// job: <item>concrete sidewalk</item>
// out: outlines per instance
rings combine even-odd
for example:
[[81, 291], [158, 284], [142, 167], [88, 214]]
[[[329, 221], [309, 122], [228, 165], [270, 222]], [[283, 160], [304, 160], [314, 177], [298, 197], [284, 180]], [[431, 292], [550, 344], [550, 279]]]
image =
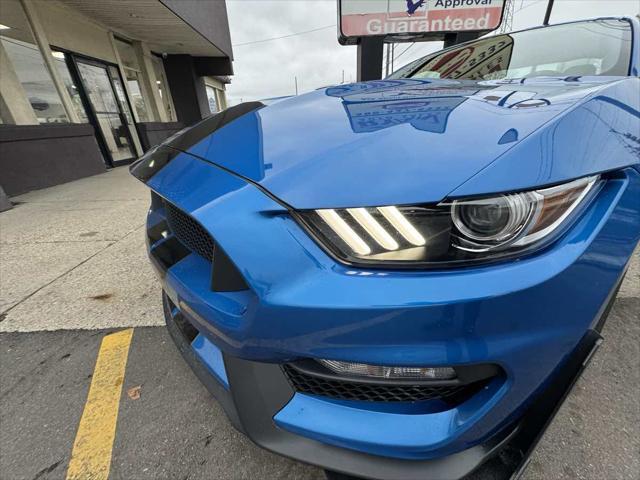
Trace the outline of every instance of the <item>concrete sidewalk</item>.
[[159, 301], [160, 289], [146, 257], [144, 243], [144, 222], [149, 203], [149, 192], [144, 186], [129, 175], [128, 169], [120, 167], [103, 174], [12, 198], [16, 206], [0, 215], [0, 307], [0, 331], [33, 331], [67, 329], [87, 329], [162, 325], [162, 315]]
[[[221, 410], [181, 360], [164, 329], [160, 301], [160, 289], [146, 257], [144, 243], [144, 219], [149, 201], [147, 188], [130, 177], [126, 168], [118, 168], [108, 173], [13, 198], [16, 208], [0, 214], [0, 333], [0, 462], [0, 479], [64, 478], [78, 422], [87, 393], [100, 341], [106, 333], [122, 327], [136, 327], [128, 360], [112, 462], [111, 479], [202, 478], [321, 479], [321, 471], [262, 451], [232, 429]], [[640, 407], [637, 396], [640, 386], [640, 274], [640, 256], [637, 251], [604, 332], [605, 342], [548, 431], [525, 474], [525, 479], [636, 479], [640, 477]], [[142, 385], [142, 397], [136, 401], [126, 398], [126, 388]]]

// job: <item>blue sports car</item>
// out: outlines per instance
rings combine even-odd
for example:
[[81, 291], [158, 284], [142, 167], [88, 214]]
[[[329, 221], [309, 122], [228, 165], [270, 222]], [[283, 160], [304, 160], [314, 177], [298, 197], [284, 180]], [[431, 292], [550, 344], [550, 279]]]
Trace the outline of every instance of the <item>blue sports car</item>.
[[236, 105], [177, 134], [144, 155], [130, 170], [153, 192], [147, 223], [148, 254], [161, 280], [167, 327], [184, 357], [225, 410], [234, 426], [263, 448], [328, 470], [330, 477], [353, 476], [377, 479], [459, 479], [499, 461], [517, 473], [602, 338], [599, 334], [640, 236], [640, 27], [636, 18], [599, 18], [486, 37], [434, 53], [405, 66], [384, 80], [333, 86], [295, 97]]

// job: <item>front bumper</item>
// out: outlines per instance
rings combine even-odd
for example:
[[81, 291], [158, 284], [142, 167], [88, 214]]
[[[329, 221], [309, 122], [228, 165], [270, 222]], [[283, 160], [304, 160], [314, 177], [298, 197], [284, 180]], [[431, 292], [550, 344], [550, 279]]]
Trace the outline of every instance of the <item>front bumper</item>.
[[168, 331], [185, 359], [200, 380], [221, 405], [234, 427], [246, 435], [256, 444], [273, 452], [328, 469], [367, 478], [391, 479], [461, 479], [479, 466], [513, 438], [517, 428], [510, 429], [482, 444], [444, 458], [417, 461], [403, 460], [371, 455], [330, 445], [297, 435], [277, 426], [273, 419], [294, 397], [295, 393], [285, 378], [279, 365], [252, 361], [224, 355], [224, 366], [228, 388], [223, 384], [212, 371], [206, 360], [195, 353], [188, 338], [175, 320], [176, 311], [172, 312], [169, 299], [163, 294], [163, 302]]
[[[262, 447], [279, 454], [335, 471], [367, 478], [391, 480], [412, 479], [464, 479], [475, 471], [475, 478], [516, 479], [523, 473], [538, 442], [602, 341], [599, 331], [589, 330], [561, 369], [554, 375], [546, 389], [514, 425], [481, 444], [445, 457], [421, 461], [396, 459], [370, 455], [329, 445], [296, 435], [278, 427], [272, 420], [291, 403], [296, 394], [285, 379], [278, 365], [239, 359], [222, 354], [209, 343], [210, 353], [196, 353], [194, 346], [201, 336], [195, 342], [185, 330], [185, 319], [164, 293], [163, 306], [168, 330], [179, 350], [196, 375], [221, 405], [234, 427]], [[597, 326], [602, 326], [615, 299], [613, 294]], [[495, 456], [499, 451], [506, 451], [509, 455]], [[216, 362], [219, 354], [222, 362]]]
[[[598, 324], [640, 236], [637, 199], [640, 195], [639, 173], [631, 168], [612, 178], [568, 232], [548, 250], [518, 261], [462, 270], [418, 272], [353, 269], [334, 263], [287, 215], [282, 207], [256, 188], [227, 173], [181, 153], [147, 183], [158, 194], [195, 218], [208, 230], [239, 269], [250, 288], [236, 292], [211, 292], [211, 264], [196, 254], [186, 255], [168, 267], [157, 264], [165, 292], [175, 307], [222, 356], [228, 386], [207, 367], [201, 368], [189, 342], [180, 349], [226, 409], [233, 423], [257, 443], [276, 452], [327, 468], [375, 478], [462, 478], [506, 442], [512, 443], [536, 398], [561, 398], [548, 393], [559, 377], [564, 388], [576, 374], [567, 375], [568, 365], [579, 364], [593, 345]], [[447, 366], [497, 364], [505, 373], [466, 402], [446, 410], [383, 408], [377, 405], [357, 405], [293, 392], [279, 365], [302, 358], [324, 358], [374, 364]], [[153, 209], [148, 217], [150, 229], [162, 218], [162, 209]], [[566, 390], [555, 385], [553, 392]]]

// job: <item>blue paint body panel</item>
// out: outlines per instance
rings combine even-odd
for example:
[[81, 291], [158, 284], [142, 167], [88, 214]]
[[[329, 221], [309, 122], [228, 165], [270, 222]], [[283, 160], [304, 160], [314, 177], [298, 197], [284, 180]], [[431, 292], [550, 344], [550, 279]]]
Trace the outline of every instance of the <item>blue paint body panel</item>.
[[[175, 157], [146, 183], [153, 191], [196, 219], [223, 249], [245, 279], [248, 290], [218, 293], [211, 290], [212, 263], [192, 252], [161, 273], [163, 289], [182, 314], [200, 331], [192, 348], [218, 379], [225, 382], [224, 358], [233, 357], [278, 365], [298, 359], [319, 358], [387, 365], [434, 366], [497, 364], [505, 375], [455, 408], [431, 409], [418, 405], [411, 410], [383, 409], [360, 402], [343, 402], [296, 393], [273, 419], [280, 429], [327, 444], [372, 455], [413, 461], [440, 458], [481, 444], [515, 423], [597, 321], [623, 275], [640, 237], [640, 79], [632, 77], [541, 78], [517, 81], [390, 80], [332, 87], [276, 102], [238, 118]], [[349, 267], [330, 257], [289, 214], [289, 209], [437, 203], [444, 199], [540, 187], [604, 172], [605, 184], [552, 245], [519, 258], [465, 269], [399, 270]], [[635, 20], [631, 72], [637, 75], [638, 34]], [[150, 229], [162, 219], [162, 210], [151, 210], [147, 221]]]
[[[635, 77], [612, 83], [557, 117], [542, 129], [529, 136], [451, 193], [449, 197], [463, 197], [478, 192], [489, 193], [530, 188], [536, 186], [555, 184], [576, 178], [638, 164], [640, 152], [640, 78]], [[577, 142], [575, 132], [585, 132]]]

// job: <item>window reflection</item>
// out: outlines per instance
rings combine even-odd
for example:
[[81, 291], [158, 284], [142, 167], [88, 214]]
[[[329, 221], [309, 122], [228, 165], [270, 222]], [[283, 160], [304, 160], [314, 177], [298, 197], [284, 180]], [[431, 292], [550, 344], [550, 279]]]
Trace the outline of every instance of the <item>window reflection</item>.
[[80, 93], [77, 86], [74, 83], [70, 74], [66, 60], [66, 54], [58, 51], [53, 51], [52, 53], [57, 71], [64, 84], [66, 89], [72, 100], [73, 104], [81, 123], [88, 123], [88, 117], [81, 99]]
[[206, 85], [206, 91], [209, 107], [211, 114], [215, 114], [219, 111], [216, 93], [216, 89], [210, 85]]
[[127, 123], [130, 125], [134, 123], [128, 104], [126, 95], [123, 87], [121, 82], [119, 73], [116, 67], [110, 65], [108, 69], [110, 77], [115, 89], [119, 104], [125, 116]]
[[164, 69], [161, 59], [153, 55], [152, 62], [156, 78], [156, 82], [159, 94], [162, 101], [162, 105], [166, 113], [168, 119], [175, 121], [176, 117], [174, 112]]
[[138, 116], [139, 121], [144, 122], [150, 121], [150, 118], [143, 95], [141, 90], [139, 78], [139, 72], [125, 68], [125, 72], [127, 84], [130, 93], [133, 106]]
[[[1, 47], [4, 51], [1, 79], [5, 84], [3, 90], [11, 94], [0, 103], [10, 103], [14, 105], [27, 101], [33, 111], [33, 120], [28, 121], [31, 113], [25, 118], [20, 118], [20, 123], [65, 123], [69, 121], [62, 103], [43, 58], [37, 46], [21, 5], [17, 0], [2, 0], [0, 11], [0, 23], [5, 27], [1, 30], [0, 41]], [[16, 119], [10, 118], [9, 111], [3, 113], [3, 122], [14, 123]], [[16, 85], [14, 80], [17, 76], [20, 85]], [[6, 75], [10, 68], [12, 75]]]
[[115, 43], [122, 63], [131, 100], [139, 121], [144, 122], [152, 121], [146, 105], [145, 96], [142, 90], [139, 78], [141, 70], [132, 45], [120, 39], [116, 39]]
[[412, 78], [416, 79], [439, 78], [482, 80], [525, 78], [545, 76], [582, 76], [599, 75], [622, 76], [628, 75], [631, 50], [631, 26], [627, 20], [611, 19], [579, 22], [487, 37], [416, 60], [393, 74], [388, 78]]
[[98, 125], [102, 133], [107, 147], [114, 161], [130, 159], [134, 156], [127, 125], [123, 122], [116, 95], [110, 79], [107, 67], [103, 65], [88, 64], [83, 61], [78, 61], [78, 68], [88, 96], [96, 116]]

